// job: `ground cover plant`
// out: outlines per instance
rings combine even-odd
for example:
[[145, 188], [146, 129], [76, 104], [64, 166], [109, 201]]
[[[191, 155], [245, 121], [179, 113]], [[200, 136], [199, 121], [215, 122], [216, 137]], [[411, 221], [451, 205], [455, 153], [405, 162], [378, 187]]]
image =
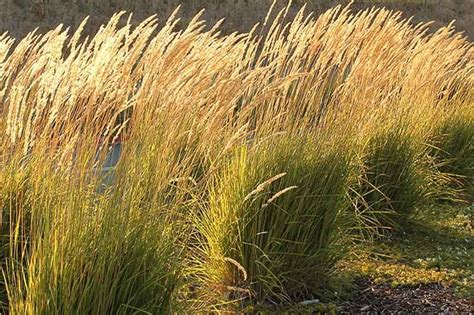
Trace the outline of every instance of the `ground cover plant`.
[[[370, 252], [344, 263], [346, 268], [355, 273], [361, 279], [357, 282], [359, 294], [348, 302], [342, 302], [342, 309], [347, 312], [356, 312], [362, 309], [369, 311], [438, 311], [457, 312], [470, 311], [470, 300], [473, 294], [474, 285], [472, 279], [472, 259], [473, 249], [472, 206], [466, 205], [455, 206], [445, 204], [426, 208], [416, 214], [405, 234], [393, 239], [371, 244]], [[366, 299], [370, 299], [374, 303], [368, 303]], [[422, 300], [417, 304], [416, 299]]]
[[[280, 11], [275, 9], [248, 33], [219, 34], [220, 23], [207, 27], [199, 14], [183, 28], [179, 26], [179, 9], [161, 26], [153, 16], [134, 27], [125, 13], [117, 14], [92, 37], [82, 35], [87, 20], [73, 33], [61, 26], [45, 34], [32, 33], [16, 42], [6, 34], [0, 36], [0, 206], [2, 274], [0, 293], [4, 310], [14, 314], [111, 313], [235, 312], [256, 305], [286, 306], [309, 300], [335, 300], [333, 286], [344, 261], [371, 247], [366, 243], [383, 236], [395, 241], [399, 235], [380, 233], [388, 228], [404, 233], [439, 195], [451, 201], [469, 200], [472, 166], [474, 46], [450, 25], [430, 34], [426, 23], [414, 26], [395, 12], [375, 8], [354, 14], [349, 7], [336, 7], [316, 17], [303, 8], [290, 19], [289, 6]], [[120, 144], [117, 164], [110, 168], [110, 153]]]

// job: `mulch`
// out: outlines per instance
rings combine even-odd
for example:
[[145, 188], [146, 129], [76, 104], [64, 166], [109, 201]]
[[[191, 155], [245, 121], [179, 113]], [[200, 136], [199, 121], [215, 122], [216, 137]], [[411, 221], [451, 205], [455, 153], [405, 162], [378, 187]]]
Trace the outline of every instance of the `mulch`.
[[427, 284], [421, 284], [417, 286], [403, 286], [393, 287], [387, 283], [376, 284], [371, 279], [359, 279], [357, 282], [357, 291], [350, 300], [340, 304], [338, 308], [338, 313], [345, 314], [361, 314], [374, 313], [395, 314], [418, 313], [453, 314], [474, 314], [474, 299], [466, 299], [458, 297], [454, 294], [453, 289], [437, 283]]

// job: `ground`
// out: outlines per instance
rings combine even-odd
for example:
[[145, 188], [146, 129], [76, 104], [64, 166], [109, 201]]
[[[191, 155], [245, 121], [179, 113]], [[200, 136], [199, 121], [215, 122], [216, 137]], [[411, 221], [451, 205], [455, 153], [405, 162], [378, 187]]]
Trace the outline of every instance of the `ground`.
[[379, 241], [367, 248], [367, 252], [345, 263], [345, 269], [354, 274], [355, 280], [353, 294], [339, 305], [339, 312], [384, 311], [461, 312], [472, 312], [474, 308], [474, 275], [473, 271], [474, 245], [474, 231], [473, 226], [474, 204], [461, 206], [439, 205], [420, 210], [418, 215], [414, 217], [411, 225], [400, 235], [390, 240]]
[[334, 286], [335, 290], [330, 297], [320, 299], [327, 303], [320, 303], [318, 299], [310, 300], [289, 308], [279, 308], [257, 307], [248, 312], [260, 314], [274, 313], [289, 314], [333, 314], [337, 313], [346, 314], [374, 312], [381, 313], [450, 313], [472, 314], [474, 310], [474, 203], [460, 205], [444, 204], [418, 210], [416, 215], [411, 219], [410, 225], [405, 227], [404, 232], [384, 238], [369, 244], [362, 245], [352, 257], [342, 262], [337, 272], [339, 276]]

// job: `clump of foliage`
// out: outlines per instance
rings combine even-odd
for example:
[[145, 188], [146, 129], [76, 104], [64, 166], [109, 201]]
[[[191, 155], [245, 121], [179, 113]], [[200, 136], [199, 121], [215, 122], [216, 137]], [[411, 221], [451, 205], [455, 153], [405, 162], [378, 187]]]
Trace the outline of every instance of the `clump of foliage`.
[[462, 108], [458, 111], [453, 113], [436, 124], [434, 130], [430, 136], [430, 149], [429, 153], [440, 172], [451, 175], [453, 179], [452, 183], [455, 187], [460, 188], [471, 189], [474, 184], [474, 129], [472, 109], [468, 108]]
[[[13, 313], [113, 313], [124, 314], [140, 310], [155, 313], [166, 313], [174, 309], [181, 278], [181, 269], [180, 250], [176, 237], [181, 234], [170, 216], [170, 209], [163, 210], [164, 205], [157, 203], [139, 206], [137, 197], [142, 197], [141, 192], [136, 190], [136, 183], [122, 188], [120, 198], [114, 194], [96, 195], [97, 183], [71, 178], [64, 180], [69, 175], [59, 170], [52, 172], [43, 162], [36, 164], [35, 174], [18, 183], [17, 189], [25, 185], [30, 189], [3, 196], [2, 201], [4, 213], [10, 213], [8, 224], [3, 226], [10, 229], [9, 238], [5, 245], [9, 248], [3, 260], [3, 266], [9, 302], [9, 311]], [[2, 193], [8, 192], [2, 187]], [[23, 171], [17, 168], [19, 174]]]
[[[2, 290], [9, 313], [123, 313], [138, 312], [165, 313], [185, 311], [191, 299], [195, 311], [220, 310], [235, 300], [288, 303], [320, 295], [332, 280], [336, 263], [351, 249], [348, 245], [368, 223], [376, 230], [388, 225], [404, 225], [419, 204], [445, 172], [459, 173], [458, 178], [470, 178], [472, 123], [469, 114], [451, 122], [448, 117], [472, 105], [472, 44], [448, 26], [428, 36], [428, 24], [413, 25], [399, 14], [382, 8], [352, 14], [349, 7], [335, 7], [316, 18], [302, 9], [289, 18], [290, 5], [278, 13], [271, 11], [252, 32], [220, 35], [219, 24], [207, 29], [199, 14], [178, 31], [177, 10], [160, 28], [154, 16], [136, 26], [118, 13], [91, 38], [82, 36], [86, 21], [72, 34], [61, 26], [45, 34], [32, 33], [16, 43], [6, 34], [0, 35], [0, 183]], [[122, 149], [116, 167], [103, 173], [102, 167], [117, 141]], [[433, 138], [437, 149], [428, 154], [422, 140]]]
[[343, 256], [348, 244], [347, 229], [350, 225], [351, 215], [347, 212], [346, 183], [350, 168], [351, 151], [342, 146], [334, 146], [314, 140], [304, 141], [296, 137], [238, 150], [227, 165], [214, 178], [210, 192], [209, 207], [198, 215], [196, 225], [202, 238], [200, 248], [202, 256], [196, 271], [205, 294], [216, 293], [216, 302], [223, 302], [227, 299], [248, 298], [257, 302], [275, 298], [284, 301], [298, 300], [315, 293], [315, 289], [325, 286], [336, 262]]
[[393, 127], [388, 130], [376, 131], [368, 141], [361, 159], [361, 175], [354, 189], [354, 203], [357, 212], [361, 213], [372, 226], [384, 228], [397, 228], [404, 225], [417, 206], [424, 204], [427, 196], [426, 185], [427, 176], [422, 169], [425, 165], [422, 155], [423, 151], [416, 147], [413, 135], [408, 134], [401, 128], [397, 129]]

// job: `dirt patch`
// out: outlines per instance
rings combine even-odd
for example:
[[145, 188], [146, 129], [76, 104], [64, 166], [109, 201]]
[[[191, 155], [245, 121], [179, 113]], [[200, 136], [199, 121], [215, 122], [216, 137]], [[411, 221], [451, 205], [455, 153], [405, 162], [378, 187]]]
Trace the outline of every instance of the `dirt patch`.
[[343, 313], [363, 313], [368, 312], [391, 313], [421, 312], [424, 313], [472, 313], [474, 310], [474, 300], [463, 298], [456, 296], [452, 288], [435, 283], [429, 284], [422, 284], [415, 286], [401, 286], [393, 287], [389, 284], [385, 283], [377, 284], [368, 279], [359, 279], [356, 283], [356, 292], [350, 300], [340, 304], [338, 308], [338, 312]]

